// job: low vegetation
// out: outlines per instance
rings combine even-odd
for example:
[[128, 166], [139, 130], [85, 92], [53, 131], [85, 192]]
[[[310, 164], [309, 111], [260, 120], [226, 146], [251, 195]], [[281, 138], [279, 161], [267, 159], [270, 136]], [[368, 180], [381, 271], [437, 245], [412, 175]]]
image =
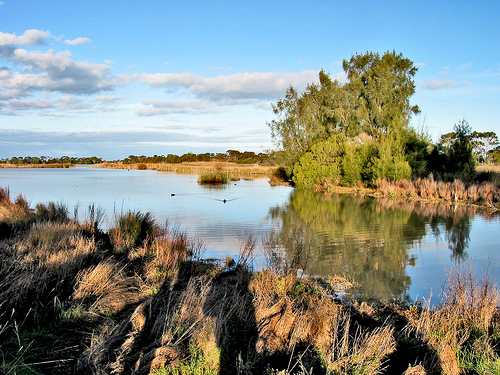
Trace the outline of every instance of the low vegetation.
[[340, 293], [349, 289], [349, 281], [341, 278], [323, 278], [300, 276], [297, 271], [307, 260], [306, 254], [279, 247], [271, 238], [267, 241], [265, 267], [253, 269], [255, 241], [250, 237], [242, 241], [240, 255], [234, 259], [208, 260], [202, 258], [202, 244], [189, 238], [184, 232], [171, 225], [159, 225], [149, 213], [127, 212], [117, 216], [112, 228], [104, 233], [99, 227], [102, 214], [92, 206], [83, 220], [77, 221], [63, 204], [39, 204], [33, 210], [21, 195], [12, 201], [5, 189], [0, 189], [0, 372], [8, 374], [55, 374], [59, 373], [116, 374], [411, 374], [455, 374], [500, 373], [500, 338], [499, 291], [488, 278], [476, 280], [472, 271], [455, 270], [450, 273], [448, 286], [439, 304], [370, 304], [339, 298]]

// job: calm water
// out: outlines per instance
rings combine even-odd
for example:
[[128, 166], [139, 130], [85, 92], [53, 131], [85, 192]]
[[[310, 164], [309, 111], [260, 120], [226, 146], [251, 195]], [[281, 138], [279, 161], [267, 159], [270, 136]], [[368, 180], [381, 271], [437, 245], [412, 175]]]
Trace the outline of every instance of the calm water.
[[212, 188], [198, 185], [196, 175], [180, 175], [162, 172], [77, 168], [73, 169], [0, 169], [0, 186], [9, 188], [12, 199], [18, 194], [23, 194], [33, 207], [40, 202], [63, 202], [71, 211], [78, 206], [81, 219], [91, 203], [104, 210], [106, 214], [101, 227], [108, 228], [112, 226], [115, 213], [133, 210], [152, 213], [159, 222], [174, 222], [191, 235], [201, 238], [207, 250], [207, 256], [221, 256], [238, 253], [241, 241], [252, 233], [260, 251], [264, 239], [272, 237], [276, 244], [285, 244], [287, 248], [297, 249], [307, 261], [308, 273], [321, 275], [346, 274], [362, 285], [362, 294], [366, 297], [381, 299], [405, 299], [428, 298], [431, 292], [438, 296], [446, 279], [446, 271], [456, 265], [472, 265], [478, 274], [486, 269], [496, 282], [500, 282], [500, 220], [498, 215], [490, 215], [458, 207], [402, 203], [349, 196], [324, 197], [309, 191], [296, 190], [286, 187], [270, 187], [266, 179], [248, 181], [240, 180], [224, 188]]

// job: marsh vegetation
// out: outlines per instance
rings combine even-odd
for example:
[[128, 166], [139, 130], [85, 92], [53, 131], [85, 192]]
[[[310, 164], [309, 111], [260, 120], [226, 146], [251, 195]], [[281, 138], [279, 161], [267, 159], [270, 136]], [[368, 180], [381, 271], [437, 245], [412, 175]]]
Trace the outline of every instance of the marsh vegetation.
[[309, 259], [300, 242], [283, 243], [270, 236], [266, 244], [266, 267], [254, 269], [255, 241], [251, 236], [241, 241], [239, 255], [232, 258], [207, 260], [202, 257], [203, 244], [190, 238], [175, 226], [158, 224], [150, 214], [134, 211], [117, 215], [113, 227], [105, 232], [99, 228], [103, 213], [91, 206], [84, 219], [78, 221], [63, 204], [39, 204], [32, 209], [21, 195], [12, 200], [3, 188], [0, 193], [0, 370], [4, 373], [54, 374], [67, 372], [98, 374], [353, 374], [395, 373], [420, 374], [498, 373], [500, 366], [498, 347], [500, 340], [499, 292], [488, 278], [477, 280], [470, 269], [450, 270], [448, 285], [439, 304], [362, 303], [339, 297], [353, 285], [344, 277], [307, 277], [300, 272]]

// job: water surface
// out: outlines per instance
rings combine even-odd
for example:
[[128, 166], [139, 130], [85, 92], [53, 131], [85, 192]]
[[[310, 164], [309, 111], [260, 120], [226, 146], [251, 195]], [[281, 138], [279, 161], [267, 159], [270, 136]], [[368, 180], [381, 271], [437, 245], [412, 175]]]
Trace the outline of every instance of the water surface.
[[9, 187], [11, 198], [23, 193], [33, 208], [37, 203], [60, 202], [66, 204], [71, 211], [79, 206], [79, 217], [83, 218], [89, 205], [100, 207], [106, 214], [101, 227], [111, 228], [116, 213], [134, 210], [153, 213], [158, 222], [168, 221], [176, 223], [191, 235], [202, 239], [207, 250], [207, 256], [222, 256], [238, 253], [242, 240], [250, 234], [254, 237], [259, 252], [263, 250], [263, 240], [273, 238], [275, 246], [286, 246], [290, 258], [299, 255], [303, 258], [308, 273], [322, 275], [345, 274], [362, 286], [360, 292], [364, 298], [413, 300], [439, 294], [448, 270], [457, 265], [472, 264], [478, 275], [486, 268], [496, 282], [500, 281], [500, 222], [498, 216], [460, 206], [422, 204], [417, 202], [399, 202], [347, 195], [339, 196], [326, 196], [287, 187], [271, 187], [265, 179], [235, 181], [229, 186], [217, 189], [197, 184], [198, 176], [151, 171], [75, 168], [71, 169], [0, 169], [0, 186]]

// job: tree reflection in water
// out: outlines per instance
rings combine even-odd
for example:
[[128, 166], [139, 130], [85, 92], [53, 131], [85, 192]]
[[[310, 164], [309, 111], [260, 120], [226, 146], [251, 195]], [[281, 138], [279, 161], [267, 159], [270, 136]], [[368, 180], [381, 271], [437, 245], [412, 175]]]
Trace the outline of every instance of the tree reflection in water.
[[472, 220], [477, 211], [463, 206], [459, 207], [441, 204], [431, 204], [414, 201], [396, 201], [351, 195], [338, 195], [326, 196], [307, 190], [296, 189], [285, 206], [272, 208], [269, 215], [279, 224], [280, 231], [274, 235], [285, 250], [292, 263], [299, 263], [306, 273], [325, 276], [344, 274], [361, 285], [360, 296], [370, 299], [385, 300], [409, 300], [408, 291], [412, 281], [406, 272], [406, 266], [415, 264], [415, 259], [410, 257], [410, 250], [417, 247], [425, 236], [431, 234], [442, 241], [442, 233], [452, 252], [451, 258], [458, 261], [466, 259]]

